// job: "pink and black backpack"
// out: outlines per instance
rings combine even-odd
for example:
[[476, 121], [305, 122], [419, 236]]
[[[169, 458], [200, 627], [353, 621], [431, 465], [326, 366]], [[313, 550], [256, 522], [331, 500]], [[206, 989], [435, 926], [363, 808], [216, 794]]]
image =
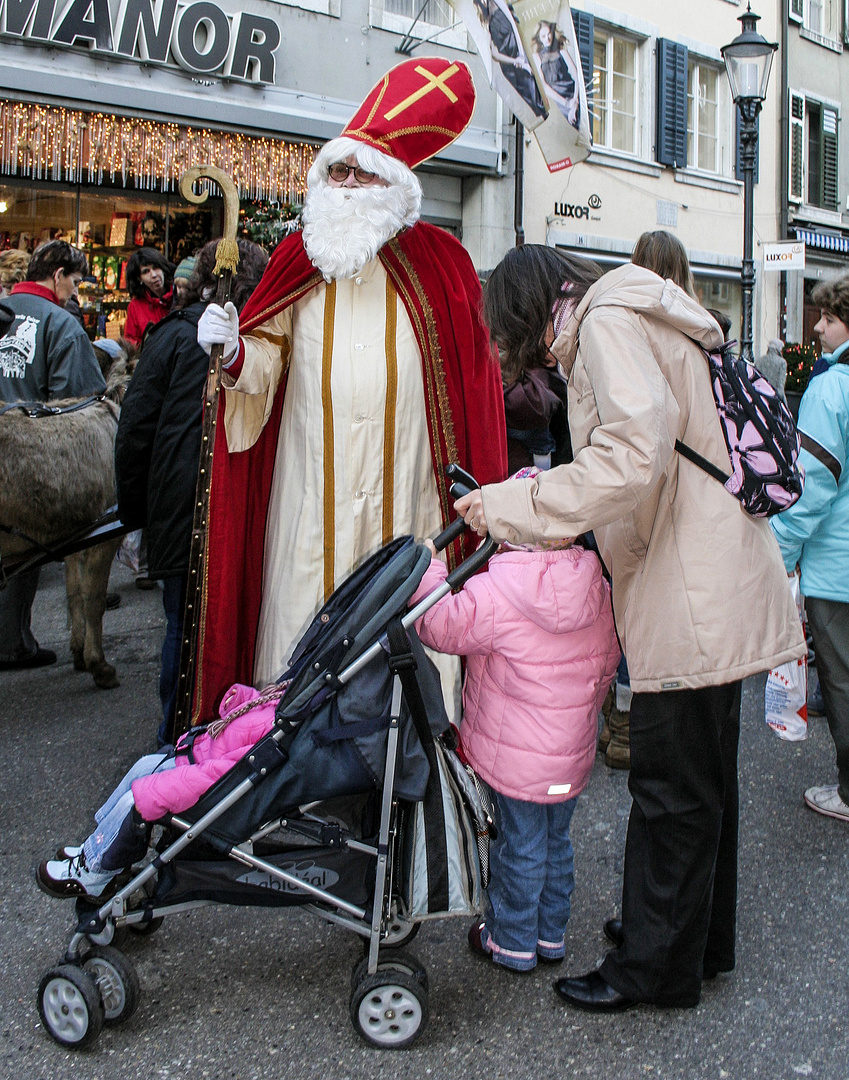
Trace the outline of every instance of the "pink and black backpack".
[[755, 366], [730, 351], [737, 342], [727, 342], [718, 351], [710, 353], [703, 349], [708, 363], [714, 400], [732, 466], [732, 474], [727, 474], [681, 441], [676, 439], [675, 450], [720, 482], [742, 505], [749, 514], [756, 517], [769, 517], [793, 505], [803, 493], [804, 473], [799, 463], [800, 439], [792, 415], [773, 387]]

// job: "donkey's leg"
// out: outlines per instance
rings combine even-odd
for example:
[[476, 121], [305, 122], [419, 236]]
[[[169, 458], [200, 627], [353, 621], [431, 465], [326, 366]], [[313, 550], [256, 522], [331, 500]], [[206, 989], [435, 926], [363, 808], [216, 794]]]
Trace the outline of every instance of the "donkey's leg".
[[84, 552], [79, 552], [67, 557], [65, 561], [65, 579], [70, 627], [70, 647], [73, 659], [74, 668], [79, 671], [88, 670], [84, 656], [85, 634], [85, 619], [82, 586]]
[[120, 685], [115, 668], [105, 660], [102, 643], [102, 621], [106, 606], [106, 595], [111, 567], [118, 545], [118, 541], [109, 541], [91, 548], [85, 552], [82, 567], [82, 589], [85, 617], [85, 643], [84, 652], [86, 667], [92, 674], [96, 685], [101, 688], [113, 688]]

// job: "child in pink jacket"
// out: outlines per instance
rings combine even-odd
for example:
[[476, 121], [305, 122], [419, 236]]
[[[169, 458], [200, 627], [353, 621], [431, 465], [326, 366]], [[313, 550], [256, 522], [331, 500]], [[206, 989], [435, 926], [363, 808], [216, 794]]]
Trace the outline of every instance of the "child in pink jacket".
[[97, 826], [81, 846], [62, 846], [54, 859], [42, 862], [36, 872], [36, 883], [47, 894], [61, 898], [83, 896], [94, 900], [108, 896], [120, 871], [145, 855], [150, 824], [168, 813], [178, 813], [190, 807], [246, 754], [273, 726], [276, 707], [289, 683], [274, 685], [261, 693], [252, 687], [236, 684], [223, 696], [218, 719], [203, 733], [192, 739], [191, 732], [179, 739], [176, 749], [170, 747], [138, 759], [95, 815]]
[[[577, 797], [587, 784], [595, 756], [598, 712], [617, 668], [620, 652], [615, 634], [609, 588], [596, 555], [564, 539], [562, 547], [530, 550], [503, 548], [490, 560], [488, 570], [470, 579], [459, 593], [442, 598], [416, 625], [421, 640], [435, 650], [466, 657], [461, 745], [467, 759], [492, 792], [498, 836], [490, 845], [489, 914], [473, 924], [468, 934], [471, 949], [512, 970], [527, 971], [540, 961], [557, 962], [563, 959], [573, 884], [573, 853], [569, 828]], [[434, 557], [411, 603], [417, 602], [445, 580], [448, 568]]]

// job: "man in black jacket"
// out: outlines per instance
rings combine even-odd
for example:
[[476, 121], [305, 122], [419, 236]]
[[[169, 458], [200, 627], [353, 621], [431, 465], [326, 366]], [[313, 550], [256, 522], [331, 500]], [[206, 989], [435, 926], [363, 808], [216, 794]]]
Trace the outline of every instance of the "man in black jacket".
[[[10, 403], [16, 401], [45, 401], [94, 395], [105, 392], [105, 382], [91, 345], [82, 327], [64, 308], [69, 299], [76, 296], [79, 283], [88, 268], [84, 254], [64, 241], [52, 239], [37, 248], [28, 265], [26, 280], [15, 285], [2, 304], [12, 317], [0, 321], [0, 400]], [[31, 611], [41, 571], [37, 568], [12, 577], [0, 594], [0, 670], [41, 667], [56, 662], [56, 654], [51, 650], [40, 648], [31, 631]]]
[[[216, 240], [200, 250], [182, 307], [148, 330], [132, 381], [123, 402], [116, 443], [116, 471], [120, 520], [134, 528], [146, 527], [148, 571], [150, 578], [162, 580], [166, 627], [159, 686], [163, 717], [158, 733], [158, 745], [164, 745], [173, 722], [175, 705], [196, 485], [202, 433], [203, 397], [209, 358], [197, 343], [197, 323], [213, 293]], [[240, 310], [259, 281], [269, 257], [262, 249], [249, 241], [239, 241], [240, 261], [233, 283], [233, 301]]]

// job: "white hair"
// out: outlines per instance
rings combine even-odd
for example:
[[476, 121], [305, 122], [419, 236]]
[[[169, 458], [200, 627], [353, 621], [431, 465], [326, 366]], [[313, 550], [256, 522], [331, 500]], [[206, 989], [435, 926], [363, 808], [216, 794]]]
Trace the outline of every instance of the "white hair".
[[419, 219], [422, 199], [422, 190], [420, 182], [409, 167], [402, 162], [365, 143], [346, 136], [341, 136], [326, 143], [318, 153], [308, 173], [307, 182], [308, 189], [327, 182], [329, 165], [353, 155], [362, 169], [375, 173], [391, 185], [404, 190], [407, 209], [403, 224], [409, 227]]

